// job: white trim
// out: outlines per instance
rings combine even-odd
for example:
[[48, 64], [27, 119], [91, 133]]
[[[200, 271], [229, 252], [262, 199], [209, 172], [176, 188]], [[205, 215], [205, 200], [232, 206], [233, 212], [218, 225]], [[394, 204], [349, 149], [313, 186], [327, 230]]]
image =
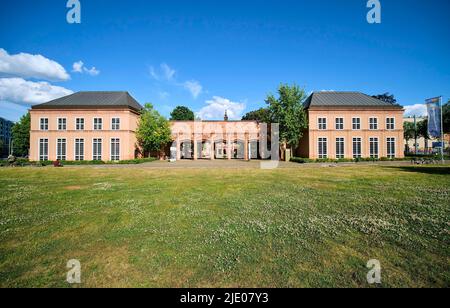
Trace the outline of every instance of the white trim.
[[[45, 161], [49, 161], [49, 154], [50, 138], [46, 137], [42, 137], [44, 138], [38, 138], [38, 161]], [[43, 156], [41, 152], [41, 140], [47, 140], [47, 156], [46, 154], [47, 159], [46, 160], [42, 160], [41, 157], [42, 156]]]
[[[328, 117], [326, 116], [318, 116], [317, 119], [317, 129], [321, 131], [329, 130], [328, 129]], [[321, 129], [320, 126], [319, 119], [325, 119], [325, 129]]]
[[96, 161], [94, 155], [94, 140], [101, 140], [101, 151], [102, 149], [100, 156], [100, 161], [104, 160], [103, 159], [103, 155], [104, 149], [103, 144], [104, 138], [100, 138], [100, 137], [98, 138], [94, 137], [94, 139], [93, 137], [91, 141], [92, 143], [92, 161]]
[[[345, 117], [341, 116], [337, 116], [339, 117], [335, 117], [334, 129], [338, 131], [342, 131], [345, 130]], [[337, 121], [338, 119], [342, 119], [342, 129], [338, 129], [337, 126]]]
[[[86, 129], [86, 119], [83, 117], [77, 117], [74, 122], [75, 124], [75, 131], [85, 131]], [[77, 129], [77, 120], [78, 120], [81, 119], [83, 120], [83, 129]]]
[[[40, 117], [39, 120], [39, 131], [49, 131], [50, 126], [49, 125], [50, 121], [49, 123], [49, 118], [47, 117]], [[47, 120], [47, 128], [46, 130], [42, 130], [41, 127], [41, 120], [42, 120], [45, 119]]]
[[65, 140], [65, 155], [64, 155], [66, 159], [64, 160], [60, 160], [63, 161], [67, 161], [67, 147], [68, 143], [67, 140], [68, 140], [67, 138], [57, 137], [56, 140], [56, 152], [54, 153], [56, 153], [55, 157], [56, 155], [56, 160], [58, 160], [58, 140]]
[[[93, 117], [92, 122], [92, 131], [100, 131], [104, 130], [103, 127], [104, 129], [104, 124], [103, 117]], [[95, 120], [97, 119], [101, 119], [101, 129], [95, 129]]]
[[[385, 120], [386, 130], [391, 131], [396, 130], [397, 125], [396, 124], [396, 117], [394, 116], [387, 116]], [[394, 127], [393, 129], [389, 129], [388, 127], [388, 123], [387, 120], [389, 119], [393, 119], [394, 121], [393, 123]]]
[[376, 159], [379, 159], [380, 157], [380, 137], [374, 136], [369, 136], [369, 158], [373, 158], [370, 156], [372, 156], [371, 149], [371, 139], [376, 139], [377, 147], [377, 157], [373, 157]]
[[[121, 129], [122, 122], [121, 117], [119, 117], [115, 116], [111, 118], [110, 125], [111, 131], [120, 131]], [[118, 119], [119, 121], [119, 127], [118, 129], [114, 129], [113, 126], [113, 120], [117, 120]]]
[[[67, 117], [58, 117], [57, 120], [57, 125], [56, 130], [59, 131], [68, 131], [68, 124]], [[59, 129], [59, 122], [60, 118], [61, 120], [65, 120], [65, 129]]]
[[351, 142], [352, 150], [352, 158], [355, 159], [357, 159], [355, 158], [354, 143], [355, 143], [354, 139], [360, 139], [361, 141], [360, 147], [361, 149], [360, 157], [357, 158], [363, 158], [364, 157], [364, 153], [363, 148], [364, 150], [363, 143], [364, 145], [363, 140], [363, 138], [358, 136], [353, 136], [352, 139], [352, 144]]
[[[398, 158], [397, 157], [397, 138], [395, 137], [386, 137], [386, 152], [387, 158], [392, 159]], [[393, 157], [388, 157], [390, 156], [388, 151], [389, 149], [388, 139], [393, 139], [394, 147], [394, 152]]]
[[[370, 131], [375, 131], [379, 130], [379, 117], [374, 116], [370, 116], [372, 117], [369, 117], [369, 127], [368, 127]], [[371, 128], [371, 121], [372, 119], [376, 119], [376, 128], [374, 129]]]
[[[72, 140], [74, 140], [74, 152], [73, 159], [75, 161], [85, 161], [86, 156], [85, 153], [86, 143], [86, 139], [82, 137], [76, 137]], [[77, 139], [82, 140], [83, 140], [83, 156], [82, 154], [83, 160], [77, 160], [76, 149], [77, 144], [76, 141]], [[81, 156], [80, 154], [79, 156]]]
[[[361, 117], [352, 117], [352, 126], [351, 126], [353, 131], [361, 131], [362, 129], [362, 124]], [[355, 129], [354, 126], [354, 120], [357, 120], [355, 119], [359, 119], [359, 129]]]
[[[329, 138], [327, 137], [318, 137], [317, 140], [317, 146], [318, 144], [317, 151], [317, 155], [318, 159], [328, 159], [329, 157]], [[325, 139], [326, 141], [326, 152], [325, 157], [319, 157], [321, 156], [325, 156], [322, 154], [320, 154], [320, 143], [321, 143], [320, 139]]]
[[[334, 143], [335, 147], [335, 158], [338, 159], [345, 159], [346, 153], [346, 137], [336, 136], [335, 137]], [[337, 155], [338, 155], [337, 152], [337, 139], [343, 139], [344, 146], [343, 147], [344, 152], [343, 154], [343, 158], [338, 158]]]
[[[109, 147], [110, 157], [110, 161], [120, 161], [121, 159], [121, 138], [115, 137], [111, 137], [110, 140]], [[119, 140], [119, 156], [118, 154], [119, 160], [113, 160], [112, 157], [113, 156], [112, 153], [112, 140], [115, 139]], [[117, 156], [116, 154], [115, 156]]]

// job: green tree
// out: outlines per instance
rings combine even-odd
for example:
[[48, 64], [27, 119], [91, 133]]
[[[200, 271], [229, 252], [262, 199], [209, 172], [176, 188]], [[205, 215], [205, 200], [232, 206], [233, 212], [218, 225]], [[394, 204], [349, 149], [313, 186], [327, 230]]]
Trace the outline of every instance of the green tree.
[[405, 122], [404, 125], [404, 139], [406, 140], [407, 144], [410, 140], [415, 139], [415, 127], [414, 123], [410, 122]]
[[450, 99], [443, 107], [443, 117], [444, 133], [450, 133]]
[[274, 123], [279, 123], [280, 133], [280, 142], [285, 144], [292, 149], [297, 147], [305, 129], [308, 127], [307, 117], [303, 107], [303, 102], [307, 96], [304, 90], [296, 85], [291, 86], [283, 84], [278, 88], [278, 98], [272, 95], [269, 95], [266, 100], [270, 114], [271, 121]]
[[397, 100], [396, 100], [394, 95], [392, 95], [389, 93], [384, 93], [384, 94], [372, 96], [375, 98], [391, 104], [393, 105], [397, 105]]
[[159, 157], [161, 156], [163, 148], [169, 143], [171, 142], [171, 134], [170, 123], [154, 109], [152, 104], [147, 103], [144, 109], [141, 113], [140, 119], [138, 127], [136, 134], [138, 142], [142, 149], [144, 153], [150, 156], [152, 152], [157, 152]]
[[30, 140], [31, 120], [30, 113], [28, 113], [22, 117], [19, 122], [13, 125], [12, 130], [13, 147], [13, 151], [15, 156], [24, 157], [28, 155], [30, 146]]
[[268, 108], [261, 108], [255, 111], [252, 111], [246, 114], [242, 119], [244, 121], [257, 121], [261, 123], [270, 123], [271, 121], [271, 117], [270, 112]]
[[187, 107], [183, 106], [178, 106], [172, 111], [171, 116], [171, 120], [174, 121], [194, 121], [195, 117], [194, 112]]

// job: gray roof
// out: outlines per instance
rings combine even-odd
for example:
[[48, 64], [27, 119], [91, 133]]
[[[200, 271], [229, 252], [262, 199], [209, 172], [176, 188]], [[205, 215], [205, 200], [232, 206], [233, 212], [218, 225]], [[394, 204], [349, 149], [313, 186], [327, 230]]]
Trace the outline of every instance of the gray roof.
[[47, 109], [68, 108], [72, 109], [79, 108], [106, 108], [115, 107], [130, 108], [137, 111], [141, 111], [142, 107], [128, 92], [98, 91], [93, 92], [79, 92], [42, 104], [33, 106], [32, 109]]
[[315, 92], [308, 97], [304, 103], [305, 110], [311, 107], [374, 107], [378, 108], [380, 107], [403, 108], [399, 105], [394, 105], [390, 103], [374, 98], [371, 96], [358, 92], [333, 92]]

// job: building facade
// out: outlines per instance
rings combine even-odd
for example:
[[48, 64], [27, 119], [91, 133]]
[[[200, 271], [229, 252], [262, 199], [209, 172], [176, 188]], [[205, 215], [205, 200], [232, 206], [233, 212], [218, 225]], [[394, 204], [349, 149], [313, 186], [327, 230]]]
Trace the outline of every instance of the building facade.
[[4, 157], [8, 155], [9, 144], [12, 136], [12, 127], [14, 123], [5, 119], [0, 117], [0, 157]]
[[318, 92], [311, 95], [306, 101], [304, 106], [308, 117], [309, 126], [302, 139], [296, 152], [297, 156], [314, 159], [349, 159], [372, 158], [376, 159], [385, 158], [404, 158], [403, 116], [404, 112], [403, 107], [390, 104], [358, 92]]

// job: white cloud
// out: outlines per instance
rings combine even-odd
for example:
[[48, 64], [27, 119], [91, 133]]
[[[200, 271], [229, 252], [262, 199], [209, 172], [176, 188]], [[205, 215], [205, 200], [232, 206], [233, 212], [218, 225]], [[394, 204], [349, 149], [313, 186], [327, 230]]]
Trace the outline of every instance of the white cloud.
[[77, 73], [85, 73], [92, 76], [96, 76], [100, 74], [100, 71], [93, 67], [90, 69], [86, 68], [82, 60], [77, 62], [75, 62], [72, 67], [73, 67], [72, 72]]
[[162, 63], [158, 72], [152, 65], [150, 68], [150, 73], [152, 77], [156, 80], [160, 81], [161, 80], [170, 81], [174, 80], [175, 74], [176, 74], [176, 70], [172, 69], [170, 66], [165, 63]]
[[196, 115], [203, 120], [214, 120], [223, 119], [226, 110], [228, 115], [231, 120], [237, 120], [241, 118], [242, 114], [246, 107], [245, 103], [238, 102], [234, 102], [228, 99], [216, 96], [211, 99], [206, 101], [207, 106], [203, 107]]
[[31, 105], [43, 103], [65, 96], [72, 94], [72, 91], [62, 87], [52, 85], [47, 82], [37, 82], [27, 81], [21, 78], [0, 78], [0, 101], [4, 101], [21, 105]]
[[162, 100], [165, 100], [171, 95], [167, 92], [162, 91], [158, 93], [159, 98]]
[[35, 55], [24, 53], [13, 55], [9, 55], [7, 51], [1, 48], [0, 49], [0, 75], [27, 78], [35, 78], [53, 81], [65, 81], [70, 79], [70, 75], [66, 71], [60, 64], [41, 55]]
[[427, 114], [427, 109], [426, 105], [422, 104], [414, 104], [416, 105], [406, 106], [405, 109], [405, 116], [410, 117], [415, 116], [413, 115], [420, 116], [426, 116]]
[[195, 100], [196, 99], [197, 99], [200, 94], [202, 93], [203, 89], [202, 85], [197, 81], [193, 80], [189, 81], [184, 82], [183, 87], [189, 91]]

